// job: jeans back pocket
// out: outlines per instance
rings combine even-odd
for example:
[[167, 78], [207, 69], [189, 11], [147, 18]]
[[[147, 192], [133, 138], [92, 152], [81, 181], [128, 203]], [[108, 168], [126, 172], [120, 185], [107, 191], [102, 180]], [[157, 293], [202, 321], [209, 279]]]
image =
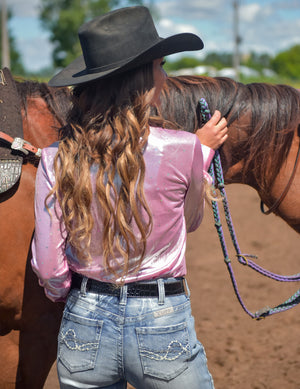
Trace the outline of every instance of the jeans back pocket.
[[63, 315], [61, 326], [58, 339], [58, 358], [71, 373], [76, 372], [94, 369], [102, 331], [103, 321], [91, 319], [79, 316], [69, 312], [65, 311]]
[[160, 327], [140, 327], [136, 329], [139, 347], [139, 351], [144, 373], [153, 377], [168, 380], [170, 380], [176, 377], [188, 367], [188, 363], [187, 362], [191, 355], [187, 325], [185, 322], [175, 325]]

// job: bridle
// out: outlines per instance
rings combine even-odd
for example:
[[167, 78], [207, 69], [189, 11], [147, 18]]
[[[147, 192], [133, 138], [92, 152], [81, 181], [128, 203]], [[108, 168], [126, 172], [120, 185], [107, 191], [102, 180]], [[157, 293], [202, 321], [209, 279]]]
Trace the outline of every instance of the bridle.
[[5, 133], [1, 131], [0, 132], [0, 141], [2, 140], [10, 144], [10, 148], [13, 150], [18, 151], [26, 155], [30, 153], [34, 155], [39, 158], [41, 155], [41, 149], [34, 146], [30, 144], [30, 143], [19, 137], [14, 138]]

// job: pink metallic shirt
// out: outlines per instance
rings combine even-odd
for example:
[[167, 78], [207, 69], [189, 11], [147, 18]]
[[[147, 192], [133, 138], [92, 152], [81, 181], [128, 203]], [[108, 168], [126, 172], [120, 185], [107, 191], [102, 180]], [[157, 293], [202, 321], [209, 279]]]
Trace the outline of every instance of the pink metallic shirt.
[[[169, 130], [151, 127], [147, 145], [144, 152], [146, 171], [144, 185], [144, 193], [153, 218], [153, 229], [147, 241], [146, 254], [141, 267], [138, 273], [129, 273], [125, 279], [125, 283], [164, 277], [180, 277], [186, 274], [185, 252], [186, 246], [186, 234], [195, 230], [200, 224], [203, 216], [204, 206], [203, 181], [215, 152], [209, 148], [201, 145], [196, 135], [181, 131]], [[91, 254], [93, 260], [87, 264], [80, 263], [73, 253], [70, 245], [65, 248], [64, 231], [61, 232], [59, 217], [61, 213], [58, 203], [51, 197], [48, 201], [50, 216], [44, 205], [45, 198], [53, 186], [55, 179], [53, 168], [53, 161], [58, 148], [58, 142], [42, 151], [42, 155], [36, 178], [35, 211], [35, 231], [32, 247], [32, 266], [39, 279], [40, 285], [44, 287], [47, 297], [54, 301], [60, 301], [65, 299], [70, 289], [72, 270], [88, 277], [107, 282], [112, 282], [111, 276], [105, 272], [102, 262], [102, 223], [97, 209], [98, 205], [95, 199], [92, 204], [92, 212], [94, 220], [94, 225], [92, 233]], [[91, 166], [91, 177], [92, 187], [95, 187], [95, 177], [98, 166]], [[122, 263], [122, 258], [116, 258], [116, 267], [118, 261]], [[129, 259], [133, 265], [136, 258]]]

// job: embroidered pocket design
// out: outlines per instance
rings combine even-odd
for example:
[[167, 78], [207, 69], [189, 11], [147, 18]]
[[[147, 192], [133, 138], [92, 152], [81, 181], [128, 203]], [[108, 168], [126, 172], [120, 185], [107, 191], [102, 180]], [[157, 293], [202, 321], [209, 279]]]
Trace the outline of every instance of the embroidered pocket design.
[[187, 361], [191, 355], [188, 332], [186, 322], [175, 325], [162, 327], [141, 327], [136, 329], [139, 347], [139, 351], [144, 373], [162, 379], [169, 380], [174, 378], [187, 368]]
[[103, 323], [102, 321], [90, 319], [73, 314], [69, 312], [65, 311], [63, 317], [58, 340], [58, 358], [70, 372], [76, 372], [94, 369], [97, 355], [99, 347], [101, 334]]
[[161, 351], [158, 353], [146, 350], [143, 350], [142, 353], [145, 357], [159, 361], [163, 361], [164, 360], [169, 361], [173, 361], [177, 359], [184, 353], [188, 354], [189, 350], [188, 347], [183, 346], [179, 341], [175, 340], [176, 341], [171, 341], [168, 346], [166, 351]]
[[98, 348], [98, 342], [84, 342], [77, 337], [74, 329], [69, 329], [66, 333], [61, 335], [61, 341], [66, 345], [68, 349], [75, 351], [75, 350], [83, 352], [93, 350], [97, 350]]

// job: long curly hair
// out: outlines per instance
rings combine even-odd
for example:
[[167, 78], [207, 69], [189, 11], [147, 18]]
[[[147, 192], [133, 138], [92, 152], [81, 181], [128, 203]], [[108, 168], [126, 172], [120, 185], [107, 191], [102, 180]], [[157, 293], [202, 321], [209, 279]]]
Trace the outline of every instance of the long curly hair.
[[[56, 183], [49, 195], [54, 194], [60, 205], [67, 236], [66, 243], [70, 244], [80, 262], [87, 263], [91, 260], [90, 247], [94, 222], [91, 210], [92, 201], [95, 196], [103, 223], [103, 235], [102, 242], [103, 262], [105, 270], [116, 279], [121, 276], [122, 280], [132, 269], [129, 258], [139, 258], [138, 265], [134, 264], [134, 271], [138, 270], [145, 255], [146, 241], [152, 229], [152, 216], [146, 201], [143, 188], [145, 169], [143, 151], [146, 145], [151, 121], [150, 110], [154, 84], [152, 62], [140, 67], [117, 76], [92, 82], [75, 87], [72, 94], [72, 107], [70, 111], [67, 125], [60, 130], [60, 141], [54, 164]], [[97, 167], [96, 182], [94, 191], [92, 185], [90, 171], [93, 166]], [[123, 258], [122, 264], [118, 264], [117, 257]], [[133, 225], [137, 226], [139, 233], [134, 232]], [[157, 125], [157, 119], [152, 121]], [[119, 269], [115, 267], [117, 262]]]

